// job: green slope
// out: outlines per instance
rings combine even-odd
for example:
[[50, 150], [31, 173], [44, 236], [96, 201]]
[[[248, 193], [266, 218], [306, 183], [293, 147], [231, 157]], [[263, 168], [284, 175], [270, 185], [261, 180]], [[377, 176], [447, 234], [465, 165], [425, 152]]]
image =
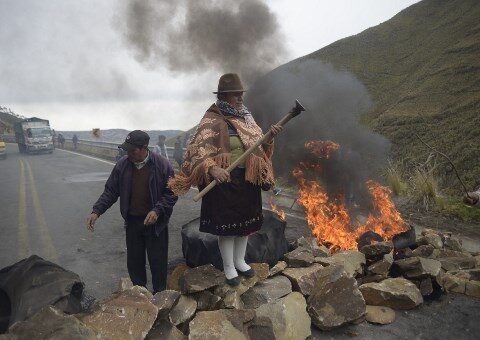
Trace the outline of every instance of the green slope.
[[[469, 187], [480, 182], [480, 0], [425, 0], [404, 10], [391, 19], [375, 27], [368, 29], [357, 35], [340, 40], [301, 59], [312, 58], [332, 63], [336, 68], [352, 72], [365, 84], [375, 104], [372, 110], [362, 117], [364, 123], [385, 136], [392, 142], [392, 152], [395, 159], [404, 161], [407, 166], [425, 161], [429, 151], [413, 133], [417, 132], [428, 142], [451, 157]], [[451, 192], [460, 192], [461, 187], [451, 172], [444, 175], [445, 185]]]

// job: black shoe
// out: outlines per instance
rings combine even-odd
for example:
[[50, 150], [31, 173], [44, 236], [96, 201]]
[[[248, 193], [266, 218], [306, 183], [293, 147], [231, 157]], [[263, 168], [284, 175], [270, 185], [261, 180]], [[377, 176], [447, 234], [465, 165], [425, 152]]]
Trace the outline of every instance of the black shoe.
[[253, 268], [248, 269], [250, 270], [244, 271], [243, 272], [237, 269], [237, 272], [241, 275], [247, 278], [251, 278], [255, 276], [256, 274], [254, 270], [253, 269]]
[[238, 276], [235, 277], [231, 279], [228, 279], [226, 278], [225, 282], [229, 285], [233, 287], [235, 287], [239, 285], [241, 281], [240, 277]]

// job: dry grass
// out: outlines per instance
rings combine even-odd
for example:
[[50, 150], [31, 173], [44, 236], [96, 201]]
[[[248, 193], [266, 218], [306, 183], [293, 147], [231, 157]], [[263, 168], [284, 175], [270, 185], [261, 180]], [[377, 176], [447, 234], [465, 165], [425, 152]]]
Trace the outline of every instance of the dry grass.
[[433, 171], [428, 171], [421, 169], [415, 169], [413, 175], [411, 178], [410, 183], [411, 194], [413, 198], [416, 202], [421, 203], [426, 210], [430, 210], [432, 207], [441, 202], [440, 198], [439, 187], [438, 181]]
[[399, 167], [394, 164], [390, 162], [390, 163], [386, 170], [386, 181], [388, 185], [394, 194], [397, 196], [403, 195], [406, 191], [407, 189], [407, 185], [403, 179], [402, 176], [401, 172]]

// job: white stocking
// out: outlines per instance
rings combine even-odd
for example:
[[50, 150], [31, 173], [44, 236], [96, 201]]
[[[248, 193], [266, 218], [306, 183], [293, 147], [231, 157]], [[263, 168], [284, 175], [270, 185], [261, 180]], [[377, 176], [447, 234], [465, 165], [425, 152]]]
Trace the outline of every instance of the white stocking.
[[241, 237], [235, 237], [234, 244], [234, 264], [236, 268], [240, 271], [244, 272], [250, 269], [251, 268], [245, 261], [245, 256], [247, 245], [248, 240], [248, 236], [245, 236]]
[[234, 242], [235, 236], [218, 236], [218, 243], [220, 251], [222, 258], [224, 270], [224, 273], [227, 279], [231, 279], [238, 276], [234, 263], [233, 259], [234, 255]]

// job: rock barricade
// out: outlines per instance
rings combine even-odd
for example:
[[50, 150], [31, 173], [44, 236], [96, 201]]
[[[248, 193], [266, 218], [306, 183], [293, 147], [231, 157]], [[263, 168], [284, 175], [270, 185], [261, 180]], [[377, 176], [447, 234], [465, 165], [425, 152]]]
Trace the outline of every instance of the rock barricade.
[[[132, 286], [128, 279], [121, 279], [118, 292], [95, 304], [89, 312], [72, 318], [53, 308], [43, 310], [24, 322], [12, 326], [8, 335], [30, 334], [36, 329], [48, 337], [79, 338], [136, 339], [252, 339], [304, 339], [310, 336], [311, 325], [326, 331], [348, 324], [356, 324], [365, 321], [381, 325], [395, 322], [395, 309], [411, 309], [420, 305], [425, 297], [432, 297], [441, 290], [460, 293], [480, 298], [480, 260], [478, 254], [464, 251], [451, 235], [428, 230], [413, 248], [393, 249], [390, 242], [378, 242], [370, 245], [365, 238], [359, 250], [338, 251], [332, 254], [322, 245], [315, 244], [316, 240], [310, 237], [304, 237], [291, 244], [295, 247], [283, 257], [287, 260], [274, 263], [250, 263], [256, 274], [253, 278], [242, 278], [239, 286], [233, 288], [225, 283], [223, 273], [210, 264], [191, 268], [184, 264], [178, 265], [168, 279], [168, 289], [152, 296], [144, 287]], [[41, 325], [33, 325], [32, 321], [45, 323]]]

